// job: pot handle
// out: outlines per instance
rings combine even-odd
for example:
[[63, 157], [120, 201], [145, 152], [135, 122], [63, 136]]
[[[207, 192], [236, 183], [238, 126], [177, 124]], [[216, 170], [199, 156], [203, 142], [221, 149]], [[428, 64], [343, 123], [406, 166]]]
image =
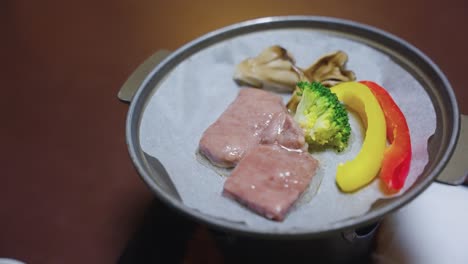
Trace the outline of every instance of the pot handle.
[[119, 91], [117, 96], [121, 101], [125, 102], [130, 103], [134, 95], [147, 75], [165, 58], [171, 53], [167, 50], [159, 50], [147, 59], [133, 71], [133, 72], [122, 86]]
[[354, 242], [365, 240], [372, 239], [375, 233], [380, 225], [380, 221], [376, 222], [366, 226], [355, 229], [344, 231], [341, 233], [344, 240], [350, 243], [356, 243]]
[[460, 118], [461, 127], [458, 141], [456, 145], [455, 150], [451, 158], [442, 173], [438, 176], [437, 181], [443, 183], [454, 185], [459, 185], [461, 184], [468, 185], [468, 168], [466, 160], [466, 156], [468, 152], [468, 115], [464, 115], [462, 114]]

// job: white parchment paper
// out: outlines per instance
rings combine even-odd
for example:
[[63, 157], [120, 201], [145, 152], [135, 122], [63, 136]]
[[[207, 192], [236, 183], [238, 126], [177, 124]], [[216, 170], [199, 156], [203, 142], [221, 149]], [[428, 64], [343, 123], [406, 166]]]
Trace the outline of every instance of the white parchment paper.
[[[370, 80], [380, 84], [388, 90], [405, 115], [410, 129], [413, 152], [413, 157], [408, 178], [403, 191], [412, 185], [423, 170], [428, 160], [427, 139], [434, 133], [436, 126], [436, 115], [430, 98], [418, 81], [384, 54], [365, 45], [351, 40], [317, 31], [303, 30], [272, 30], [243, 35], [211, 46], [193, 55], [175, 68], [160, 85], [147, 104], [142, 119], [140, 133], [141, 144], [144, 151], [160, 160], [171, 177], [185, 205], [209, 215], [237, 222], [242, 222], [259, 230], [274, 232], [314, 231], [325, 225], [365, 214], [376, 200], [383, 198], [384, 194], [380, 191], [378, 179], [360, 191], [350, 194], [340, 192], [335, 183], [336, 168], [339, 163], [354, 158], [359, 151], [363, 140], [363, 131], [358, 117], [354, 115], [350, 117], [352, 132], [349, 149], [339, 154], [331, 150], [312, 154], [320, 163], [318, 174], [323, 179], [315, 197], [307, 203], [301, 203], [292, 210], [283, 222], [274, 222], [257, 215], [235, 202], [221, 195], [225, 178], [198, 162], [196, 156], [199, 139], [206, 128], [213, 123], [235, 98], [240, 88], [232, 79], [235, 65], [246, 58], [255, 56], [268, 46], [279, 44], [292, 53], [299, 67], [307, 67], [324, 54], [339, 50], [346, 52], [349, 58], [347, 68], [354, 71], [358, 80]], [[287, 103], [288, 95], [284, 98]]]

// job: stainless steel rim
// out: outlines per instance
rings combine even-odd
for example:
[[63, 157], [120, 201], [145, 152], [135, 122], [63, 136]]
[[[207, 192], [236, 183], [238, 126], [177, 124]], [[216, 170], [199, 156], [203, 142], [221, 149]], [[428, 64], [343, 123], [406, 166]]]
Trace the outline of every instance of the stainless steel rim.
[[[126, 138], [129, 151], [132, 160], [141, 177], [161, 201], [183, 214], [212, 227], [223, 231], [252, 236], [259, 236], [267, 238], [295, 239], [304, 238], [313, 238], [344, 230], [351, 229], [377, 221], [385, 215], [401, 207], [410, 201], [427, 188], [430, 184], [443, 169], [450, 158], [457, 142], [460, 124], [458, 107], [454, 93], [448, 80], [439, 68], [423, 53], [405, 41], [388, 33], [370, 26], [346, 20], [324, 17], [295, 16], [261, 18], [240, 23], [211, 32], [185, 45], [170, 55], [155, 68], [144, 80], [134, 97], [127, 116], [126, 131]], [[427, 177], [417, 183], [402, 196], [390, 203], [372, 211], [360, 217], [329, 224], [321, 229], [313, 232], [300, 232], [292, 230], [286, 233], [273, 233], [256, 230], [244, 225], [212, 217], [187, 207], [180, 201], [170, 196], [154, 181], [149, 172], [148, 167], [139, 142], [139, 128], [142, 114], [148, 98], [157, 84], [171, 69], [188, 56], [210, 45], [229, 38], [251, 32], [272, 29], [282, 29], [286, 28], [308, 28], [328, 31], [358, 39], [390, 55], [394, 60], [400, 60], [404, 64], [412, 63], [413, 67], [407, 69], [422, 76], [429, 74], [423, 72], [430, 71], [431, 80], [420, 79], [436, 88], [428, 90], [435, 105], [441, 104], [443, 100], [450, 103], [450, 107], [441, 109], [442, 113], [437, 113], [438, 121], [443, 125], [442, 137], [446, 139], [446, 150], [439, 159], [438, 163], [433, 165]], [[450, 123], [454, 124], [447, 128]], [[441, 90], [439, 95], [437, 89]]]

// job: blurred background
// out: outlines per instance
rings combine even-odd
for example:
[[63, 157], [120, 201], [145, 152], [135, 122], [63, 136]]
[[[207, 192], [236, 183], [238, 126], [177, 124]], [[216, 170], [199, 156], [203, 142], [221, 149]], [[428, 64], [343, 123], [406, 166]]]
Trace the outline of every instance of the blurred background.
[[[462, 113], [468, 114], [468, 79], [465, 72], [468, 68], [468, 35], [465, 28], [468, 23], [468, 2], [460, 0], [433, 1], [413, 0], [378, 1], [373, 0], [339, 1], [334, 0], [312, 1], [249, 0], [227, 1], [206, 0], [202, 1], [179, 0], [163, 1], [102, 0], [52, 1], [1, 0], [0, 4], [1, 54], [1, 79], [2, 102], [0, 106], [1, 167], [0, 196], [0, 257], [14, 258], [30, 263], [116, 263], [132, 237], [142, 224], [149, 208], [154, 205], [153, 196], [137, 175], [127, 154], [124, 126], [128, 105], [119, 102], [116, 95], [120, 87], [136, 67], [157, 50], [164, 49], [174, 50], [193, 39], [218, 28], [253, 18], [281, 15], [316, 15], [343, 18], [375, 26], [403, 38], [425, 52], [446, 74], [456, 93]], [[211, 237], [203, 227], [194, 226], [195, 232], [183, 246], [189, 249], [178, 253], [188, 263], [218, 262], [221, 258]]]

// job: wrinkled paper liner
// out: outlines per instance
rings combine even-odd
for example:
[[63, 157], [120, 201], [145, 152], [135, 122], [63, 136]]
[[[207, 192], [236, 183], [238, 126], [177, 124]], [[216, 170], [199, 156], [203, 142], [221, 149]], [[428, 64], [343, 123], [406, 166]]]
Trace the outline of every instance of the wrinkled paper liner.
[[[194, 54], [174, 68], [160, 84], [157, 90], [148, 101], [140, 125], [140, 138], [142, 149], [148, 154], [158, 158], [166, 169], [186, 206], [216, 218], [245, 224], [256, 230], [275, 233], [311, 232], [344, 220], [360, 216], [368, 212], [373, 204], [380, 199], [391, 198], [381, 191], [379, 178], [357, 192], [343, 194], [335, 184], [336, 168], [338, 164], [354, 158], [360, 150], [365, 132], [357, 115], [350, 113], [350, 120], [352, 132], [348, 148], [340, 153], [330, 150], [310, 153], [319, 161], [319, 167], [315, 178], [321, 179], [319, 189], [315, 191], [313, 184], [306, 193], [311, 193], [313, 197], [310, 201], [297, 203], [283, 222], [275, 222], [258, 215], [234, 201], [221, 195], [226, 177], [219, 176], [218, 172], [200, 162], [196, 155], [200, 138], [205, 129], [215, 121], [236, 97], [240, 88], [232, 79], [235, 67], [240, 62], [246, 58], [255, 56], [268, 46], [277, 44], [283, 46], [295, 57], [297, 65], [302, 68], [307, 67], [323, 55], [340, 49], [348, 54], [347, 68], [355, 72], [358, 80], [370, 80], [380, 84], [390, 93], [405, 115], [410, 129], [413, 155], [409, 174], [405, 185], [400, 194], [407, 190], [416, 180], [428, 162], [427, 140], [434, 133], [436, 126], [436, 116], [431, 100], [419, 82], [409, 73], [383, 53], [361, 43], [321, 31], [295, 29], [293, 30], [272, 30], [252, 33], [232, 38], [208, 47]], [[283, 95], [284, 103], [288, 101], [290, 95]]]

